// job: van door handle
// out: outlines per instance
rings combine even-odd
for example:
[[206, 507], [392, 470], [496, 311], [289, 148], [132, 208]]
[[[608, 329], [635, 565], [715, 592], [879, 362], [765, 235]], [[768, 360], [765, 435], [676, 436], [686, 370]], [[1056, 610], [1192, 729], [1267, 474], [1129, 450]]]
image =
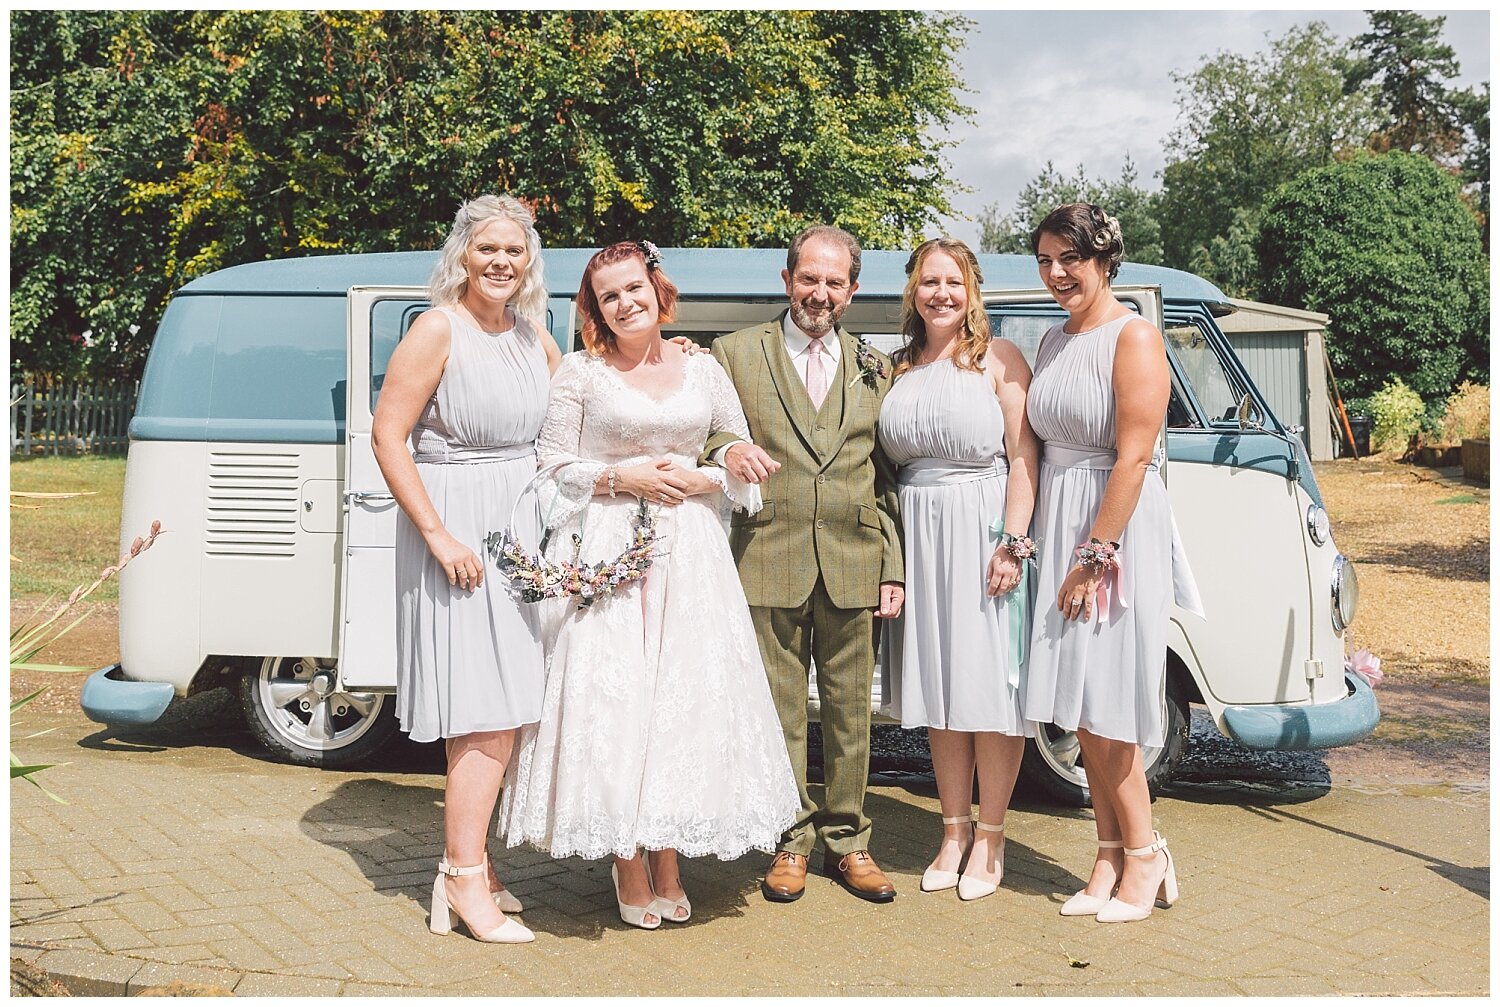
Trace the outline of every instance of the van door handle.
[[394, 501], [394, 495], [388, 491], [349, 491], [344, 494], [345, 504], [358, 503]]

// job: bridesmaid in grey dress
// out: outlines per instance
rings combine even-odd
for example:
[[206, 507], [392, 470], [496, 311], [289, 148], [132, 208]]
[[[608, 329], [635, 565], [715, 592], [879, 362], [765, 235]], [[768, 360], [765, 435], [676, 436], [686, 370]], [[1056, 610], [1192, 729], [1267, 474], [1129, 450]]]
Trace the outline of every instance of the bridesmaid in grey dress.
[[[942, 237], [922, 243], [909, 258], [901, 316], [906, 342], [896, 356], [895, 383], [882, 404], [879, 432], [882, 447], [897, 466], [907, 575], [905, 613], [884, 626], [881, 650], [889, 712], [907, 728], [927, 728], [942, 810], [944, 838], [920, 885], [927, 892], [957, 888], [960, 899], [973, 900], [994, 893], [1003, 874], [1005, 817], [1028, 730], [1021, 708], [1025, 653], [1030, 633], [1029, 594], [1023, 574], [1034, 495], [1038, 447], [1024, 415], [1030, 371], [1016, 346], [992, 336], [979, 291], [982, 278], [974, 253], [961, 241]], [[977, 768], [981, 810], [971, 827], [971, 797]]]
[[1165, 842], [1155, 830], [1139, 746], [1164, 744], [1164, 683], [1168, 621], [1174, 590], [1174, 556], [1185, 608], [1198, 606], [1190, 573], [1182, 563], [1165, 486], [1157, 474], [1162, 449], [1158, 439], [1169, 399], [1169, 372], [1161, 333], [1114, 298], [1110, 285], [1124, 252], [1118, 223], [1093, 204], [1076, 203], [1054, 209], [1031, 236], [1041, 278], [1070, 319], [1048, 331], [1040, 344], [1026, 411], [1044, 446], [1035, 526], [1039, 545], [1039, 584], [1025, 705], [1027, 719], [1077, 731], [1094, 806], [1099, 848], [1088, 886], [1061, 906], [1062, 915], [1094, 915], [1101, 923], [1145, 919], [1157, 899], [1169, 905], [1178, 896], [1174, 864]]
[[486, 837], [518, 729], [540, 717], [544, 674], [542, 647], [532, 613], [522, 611], [502, 581], [485, 577], [481, 546], [487, 533], [506, 524], [517, 495], [536, 471], [534, 442], [546, 413], [550, 374], [561, 358], [554, 341], [532, 319], [544, 316], [546, 300], [539, 240], [529, 211], [513, 197], [481, 196], [460, 207], [431, 282], [432, 309], [417, 318], [391, 357], [374, 418], [374, 454], [399, 507], [396, 542], [397, 636], [397, 711], [402, 728], [416, 741], [445, 740], [448, 760], [444, 812], [445, 849], [434, 884], [430, 929], [450, 933], [452, 911], [481, 942], [518, 943], [533, 940], [532, 931], [503, 913], [521, 911], [521, 905], [496, 879], [486, 856]]

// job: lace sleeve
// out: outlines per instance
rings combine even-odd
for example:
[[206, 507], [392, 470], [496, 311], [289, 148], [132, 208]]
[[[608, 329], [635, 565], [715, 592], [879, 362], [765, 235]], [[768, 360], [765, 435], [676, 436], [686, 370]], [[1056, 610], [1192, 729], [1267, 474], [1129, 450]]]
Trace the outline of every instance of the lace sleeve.
[[608, 467], [603, 463], [579, 455], [585, 412], [585, 395], [589, 379], [577, 352], [565, 356], [552, 380], [547, 410], [537, 442], [538, 470], [552, 470], [538, 481], [538, 502], [542, 518], [549, 529], [557, 528], [584, 509], [592, 498], [598, 477]]
[[[711, 408], [711, 433], [732, 433], [746, 442], [752, 442], [743, 409], [735, 387], [720, 363], [708, 354], [694, 359], [707, 371], [707, 382]], [[762, 500], [760, 486], [742, 481], [725, 468], [712, 465], [698, 465], [698, 471], [719, 485], [734, 507], [753, 514], [762, 508]]]

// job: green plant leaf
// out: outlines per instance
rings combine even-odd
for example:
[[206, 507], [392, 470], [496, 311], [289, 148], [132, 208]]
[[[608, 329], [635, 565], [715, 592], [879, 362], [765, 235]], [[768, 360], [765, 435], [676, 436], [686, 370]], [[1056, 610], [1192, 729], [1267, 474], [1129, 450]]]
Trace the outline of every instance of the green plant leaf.
[[20, 670], [53, 673], [75, 673], [98, 670], [88, 666], [58, 665], [27, 662], [12, 662], [11, 667], [12, 671]]
[[11, 703], [10, 712], [12, 715], [35, 699], [49, 688], [44, 686], [28, 695]]
[[50, 799], [57, 803], [66, 805], [70, 803], [43, 786], [35, 777], [35, 774], [47, 769], [60, 767], [67, 764], [52, 764], [33, 766], [16, 766], [15, 758], [12, 754], [11, 780], [21, 779], [37, 788]]

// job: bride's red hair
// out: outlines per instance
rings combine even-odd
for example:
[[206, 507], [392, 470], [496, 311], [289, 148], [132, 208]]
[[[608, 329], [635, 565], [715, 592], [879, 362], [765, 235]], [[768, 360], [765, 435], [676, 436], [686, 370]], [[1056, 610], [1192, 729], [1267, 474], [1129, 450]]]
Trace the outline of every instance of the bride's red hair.
[[615, 348], [615, 337], [604, 316], [592, 284], [594, 276], [599, 269], [635, 258], [641, 260], [658, 302], [660, 324], [667, 324], [675, 319], [678, 290], [658, 265], [651, 264], [641, 243], [630, 241], [622, 241], [602, 249], [589, 260], [583, 272], [577, 299], [578, 310], [582, 320], [581, 338], [585, 348], [595, 357]]

